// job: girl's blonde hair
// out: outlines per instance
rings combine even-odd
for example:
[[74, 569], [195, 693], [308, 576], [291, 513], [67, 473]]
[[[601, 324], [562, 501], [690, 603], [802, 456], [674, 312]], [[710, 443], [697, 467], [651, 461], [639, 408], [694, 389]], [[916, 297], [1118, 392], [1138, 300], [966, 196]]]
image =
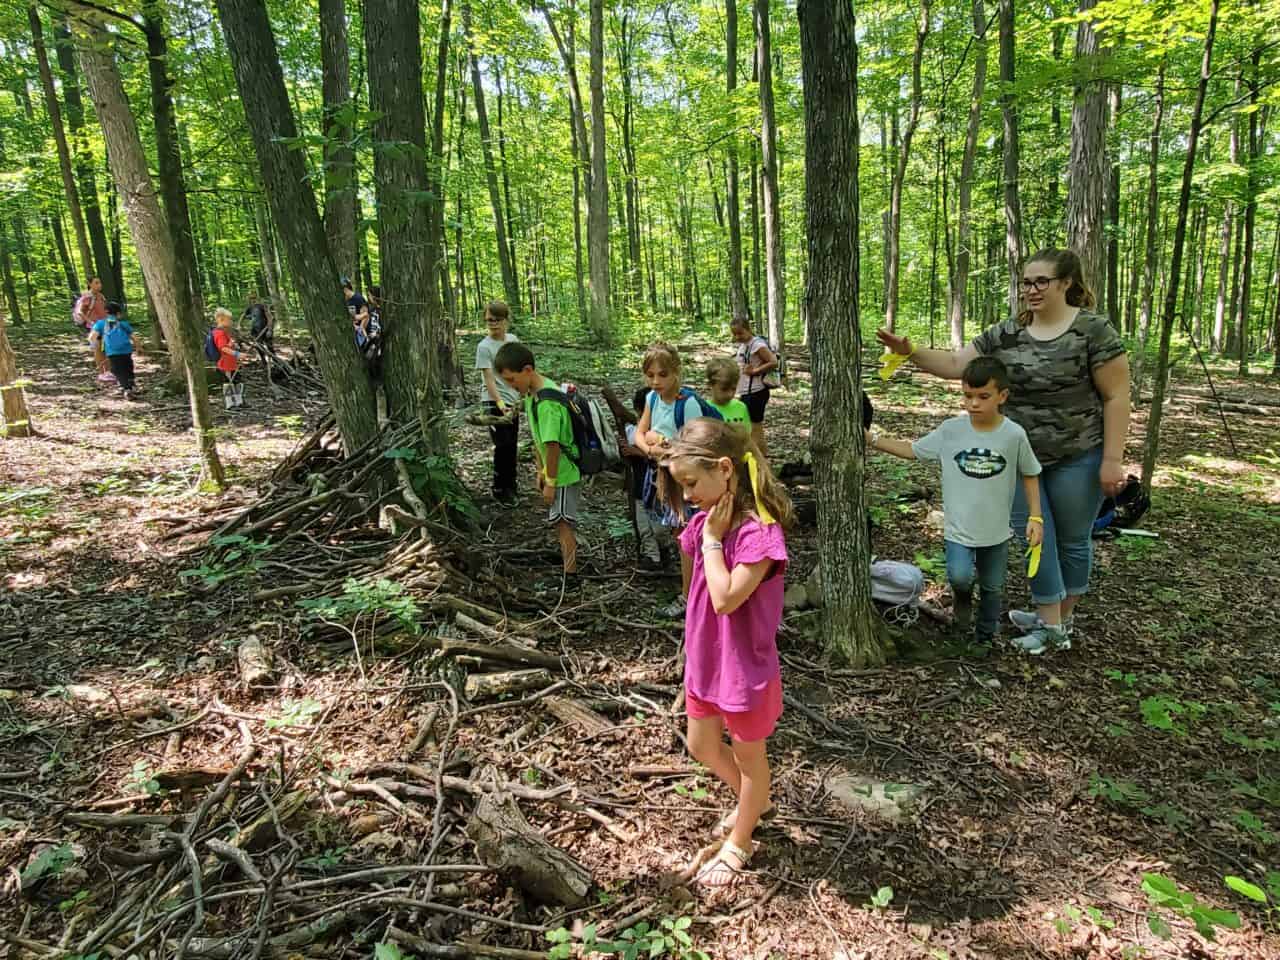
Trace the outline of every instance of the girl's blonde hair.
[[707, 384], [711, 385], [736, 389], [739, 380], [739, 369], [735, 360], [727, 357], [718, 357], [708, 362], [706, 369]]
[[215, 322], [219, 321], [224, 317], [229, 320], [233, 320], [233, 315], [230, 310], [224, 307], [219, 307], [215, 309], [214, 314]]
[[[1096, 304], [1096, 297], [1088, 285], [1080, 258], [1075, 252], [1069, 249], [1046, 248], [1036, 252], [1025, 261], [1026, 264], [1041, 262], [1051, 264], [1055, 271], [1056, 279], [1071, 280], [1064, 298], [1068, 305], [1092, 310]], [[1031, 310], [1027, 308], [1020, 311], [1016, 318], [1019, 326], [1028, 326], [1033, 318]]]
[[[749, 433], [726, 422], [709, 418], [698, 418], [687, 423], [672, 442], [669, 453], [662, 460], [659, 471], [659, 491], [662, 498], [678, 516], [682, 516], [685, 508], [683, 489], [671, 474], [671, 466], [678, 461], [686, 461], [711, 471], [721, 459], [727, 458], [734, 464], [737, 476], [737, 487], [734, 493], [734, 519], [753, 512], [759, 515], [763, 507], [785, 530], [794, 526], [795, 516], [790, 496], [752, 440]], [[758, 495], [753, 488], [747, 454], [755, 459]]]
[[653, 364], [660, 364], [670, 372], [678, 374], [681, 368], [681, 362], [677, 348], [667, 343], [659, 341], [652, 344], [646, 349], [642, 359], [642, 371], [647, 373]]

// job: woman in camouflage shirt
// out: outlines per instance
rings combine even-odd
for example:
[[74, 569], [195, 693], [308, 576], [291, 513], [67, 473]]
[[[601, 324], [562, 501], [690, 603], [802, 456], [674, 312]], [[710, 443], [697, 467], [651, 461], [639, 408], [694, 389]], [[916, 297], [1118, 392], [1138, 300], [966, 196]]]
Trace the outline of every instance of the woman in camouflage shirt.
[[[1031, 654], [1070, 648], [1073, 612], [1079, 599], [1087, 592], [1092, 559], [1092, 526], [1103, 497], [1119, 493], [1127, 479], [1123, 459], [1130, 414], [1129, 370], [1124, 346], [1106, 317], [1092, 311], [1096, 301], [1085, 280], [1078, 256], [1070, 250], [1047, 249], [1027, 260], [1019, 287], [1025, 307], [1018, 316], [986, 329], [965, 348], [950, 351], [915, 348], [908, 338], [882, 330], [876, 335], [890, 351], [910, 357], [919, 368], [947, 379], [958, 379], [969, 361], [982, 354], [1000, 358], [1010, 370], [1011, 391], [1003, 412], [1025, 429], [1044, 470], [1040, 478], [1044, 536], [1040, 566], [1030, 585], [1035, 611], [1011, 610], [1009, 619], [1023, 634], [1013, 644]], [[1025, 498], [1019, 489], [1011, 520], [1015, 532], [1024, 529], [1029, 518]]]

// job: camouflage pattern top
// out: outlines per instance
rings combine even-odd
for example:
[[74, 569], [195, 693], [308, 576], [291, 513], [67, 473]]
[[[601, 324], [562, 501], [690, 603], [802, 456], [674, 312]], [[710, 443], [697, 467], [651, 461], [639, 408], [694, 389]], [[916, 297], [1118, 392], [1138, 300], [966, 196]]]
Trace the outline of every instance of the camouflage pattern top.
[[1081, 309], [1069, 329], [1051, 341], [1038, 341], [1012, 318], [987, 329], [971, 342], [979, 354], [995, 356], [1006, 364], [1010, 375], [1010, 395], [1003, 412], [1026, 430], [1037, 458], [1046, 466], [1071, 459], [1103, 443], [1102, 401], [1092, 379], [1092, 371], [1126, 351], [1121, 339], [1104, 316]]

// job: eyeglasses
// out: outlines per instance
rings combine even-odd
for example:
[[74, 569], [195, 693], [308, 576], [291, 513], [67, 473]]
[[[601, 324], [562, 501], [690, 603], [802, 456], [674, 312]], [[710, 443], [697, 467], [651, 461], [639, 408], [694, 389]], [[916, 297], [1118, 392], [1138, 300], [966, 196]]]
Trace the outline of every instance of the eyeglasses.
[[1044, 291], [1048, 287], [1050, 283], [1061, 278], [1059, 277], [1050, 277], [1040, 276], [1029, 279], [1023, 279], [1019, 281], [1018, 286], [1019, 290], [1024, 293], [1030, 292], [1033, 289], [1037, 291]]

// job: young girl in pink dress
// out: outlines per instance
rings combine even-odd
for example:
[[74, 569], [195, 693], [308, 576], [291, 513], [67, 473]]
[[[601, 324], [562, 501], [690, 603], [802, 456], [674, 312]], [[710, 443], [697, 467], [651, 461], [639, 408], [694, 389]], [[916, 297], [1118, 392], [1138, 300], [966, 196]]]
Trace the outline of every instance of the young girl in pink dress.
[[[685, 683], [689, 747], [692, 755], [735, 791], [737, 806], [720, 824], [728, 837], [695, 878], [705, 886], [727, 886], [737, 882], [752, 856], [752, 834], [761, 817], [772, 811], [766, 743], [782, 712], [783, 701], [776, 636], [783, 612], [783, 577], [787, 561], [784, 531], [794, 520], [790, 499], [745, 431], [725, 422], [705, 418], [689, 421], [678, 434], [663, 462], [662, 492], [679, 516], [687, 503], [699, 509], [680, 534], [681, 549], [693, 559], [693, 570], [685, 622]], [[723, 742], [726, 728], [731, 742]]]

